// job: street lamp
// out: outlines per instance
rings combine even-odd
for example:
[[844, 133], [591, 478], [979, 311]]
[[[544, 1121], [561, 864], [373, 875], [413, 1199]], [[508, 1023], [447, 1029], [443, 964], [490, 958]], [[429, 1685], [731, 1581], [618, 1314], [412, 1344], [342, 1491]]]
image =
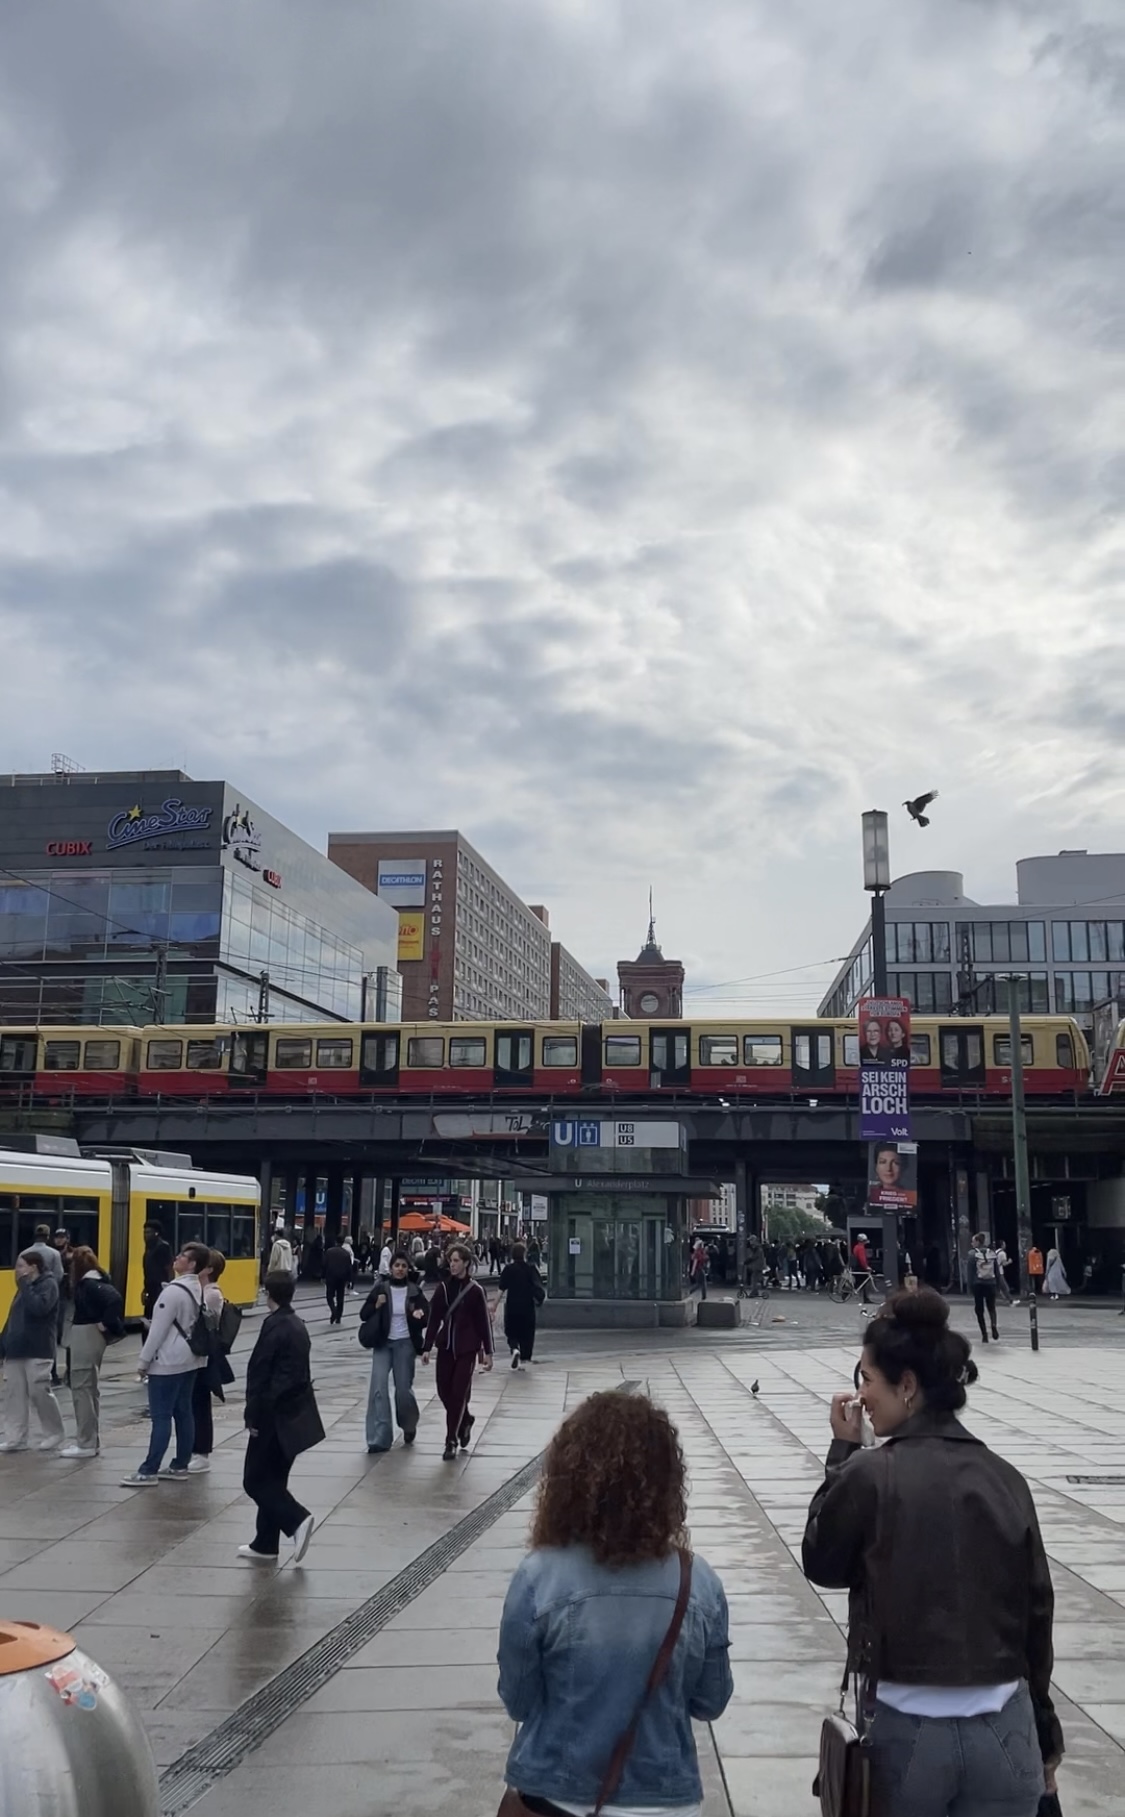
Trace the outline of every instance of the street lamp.
[[1021, 1295], [1027, 1297], [1029, 1309], [1031, 1349], [1038, 1352], [1039, 1342], [1035, 1285], [1029, 1274], [1028, 1260], [1033, 1241], [1022, 1046], [1021, 1010], [1019, 993], [1022, 980], [1018, 975], [1009, 975], [1007, 979], [1009, 1016], [1014, 1174], [1018, 1235]]
[[872, 894], [871, 926], [872, 930], [873, 994], [878, 997], [886, 996], [888, 990], [887, 977], [886, 933], [884, 893], [891, 887], [888, 822], [887, 812], [872, 810], [862, 814], [864, 889]]

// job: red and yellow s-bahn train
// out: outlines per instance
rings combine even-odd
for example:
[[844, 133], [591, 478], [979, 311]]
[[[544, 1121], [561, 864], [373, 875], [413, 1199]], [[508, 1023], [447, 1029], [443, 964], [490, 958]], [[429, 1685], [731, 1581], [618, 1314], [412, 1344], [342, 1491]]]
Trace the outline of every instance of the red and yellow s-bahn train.
[[[774, 1019], [734, 1021], [547, 1023], [294, 1024], [263, 1026], [36, 1027], [0, 1029], [0, 1096], [208, 1100], [256, 1093], [281, 1098], [384, 1096], [431, 1098], [515, 1093], [556, 1098], [618, 1091], [632, 1099], [675, 1094], [750, 1100], [849, 1097], [858, 1087], [858, 1040], [854, 1021]], [[1008, 1096], [1011, 1082], [1009, 1025], [1006, 1017], [914, 1018], [911, 1039], [911, 1090], [916, 1098]], [[1033, 1098], [1094, 1096], [1089, 1048], [1078, 1022], [1063, 1016], [1026, 1016], [1021, 1027], [1026, 1093]], [[1118, 1031], [1117, 1047], [1125, 1057], [1125, 1022]]]

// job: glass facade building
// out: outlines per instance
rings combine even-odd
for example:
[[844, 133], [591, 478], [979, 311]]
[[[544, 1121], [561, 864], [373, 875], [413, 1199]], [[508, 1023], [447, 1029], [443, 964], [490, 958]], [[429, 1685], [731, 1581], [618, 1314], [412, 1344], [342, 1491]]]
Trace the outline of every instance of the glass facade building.
[[195, 783], [180, 772], [122, 772], [101, 776], [8, 777], [0, 780], [0, 1023], [13, 1024], [244, 1022], [256, 1019], [262, 1002], [272, 1022], [344, 1020], [374, 1019], [377, 996], [386, 1019], [396, 1019], [401, 998], [396, 960], [397, 916], [328, 860], [225, 783]]

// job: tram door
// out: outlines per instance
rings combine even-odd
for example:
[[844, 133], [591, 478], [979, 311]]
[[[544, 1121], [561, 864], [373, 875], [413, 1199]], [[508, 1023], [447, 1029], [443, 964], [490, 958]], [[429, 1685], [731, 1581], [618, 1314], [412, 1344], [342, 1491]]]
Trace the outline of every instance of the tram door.
[[691, 1082], [691, 1037], [689, 1028], [676, 1029], [653, 1029], [650, 1038], [650, 1067], [652, 1088], [689, 1086]]

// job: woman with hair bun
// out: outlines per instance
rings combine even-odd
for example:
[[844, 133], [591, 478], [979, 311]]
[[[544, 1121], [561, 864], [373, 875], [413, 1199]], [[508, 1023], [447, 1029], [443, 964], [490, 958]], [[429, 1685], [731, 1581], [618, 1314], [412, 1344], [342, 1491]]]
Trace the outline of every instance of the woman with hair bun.
[[[1064, 1741], [1051, 1699], [1053, 1590], [1031, 1493], [1021, 1473], [968, 1432], [956, 1417], [977, 1374], [968, 1340], [949, 1328], [947, 1303], [934, 1290], [893, 1294], [865, 1331], [857, 1397], [848, 1390], [833, 1396], [826, 1479], [812, 1501], [803, 1547], [804, 1572], [818, 1586], [850, 1589], [848, 1667], [862, 1679], [876, 1817], [1036, 1817], [1044, 1790], [1052, 1792]], [[864, 1450], [860, 1443], [863, 1410], [883, 1445]]]

